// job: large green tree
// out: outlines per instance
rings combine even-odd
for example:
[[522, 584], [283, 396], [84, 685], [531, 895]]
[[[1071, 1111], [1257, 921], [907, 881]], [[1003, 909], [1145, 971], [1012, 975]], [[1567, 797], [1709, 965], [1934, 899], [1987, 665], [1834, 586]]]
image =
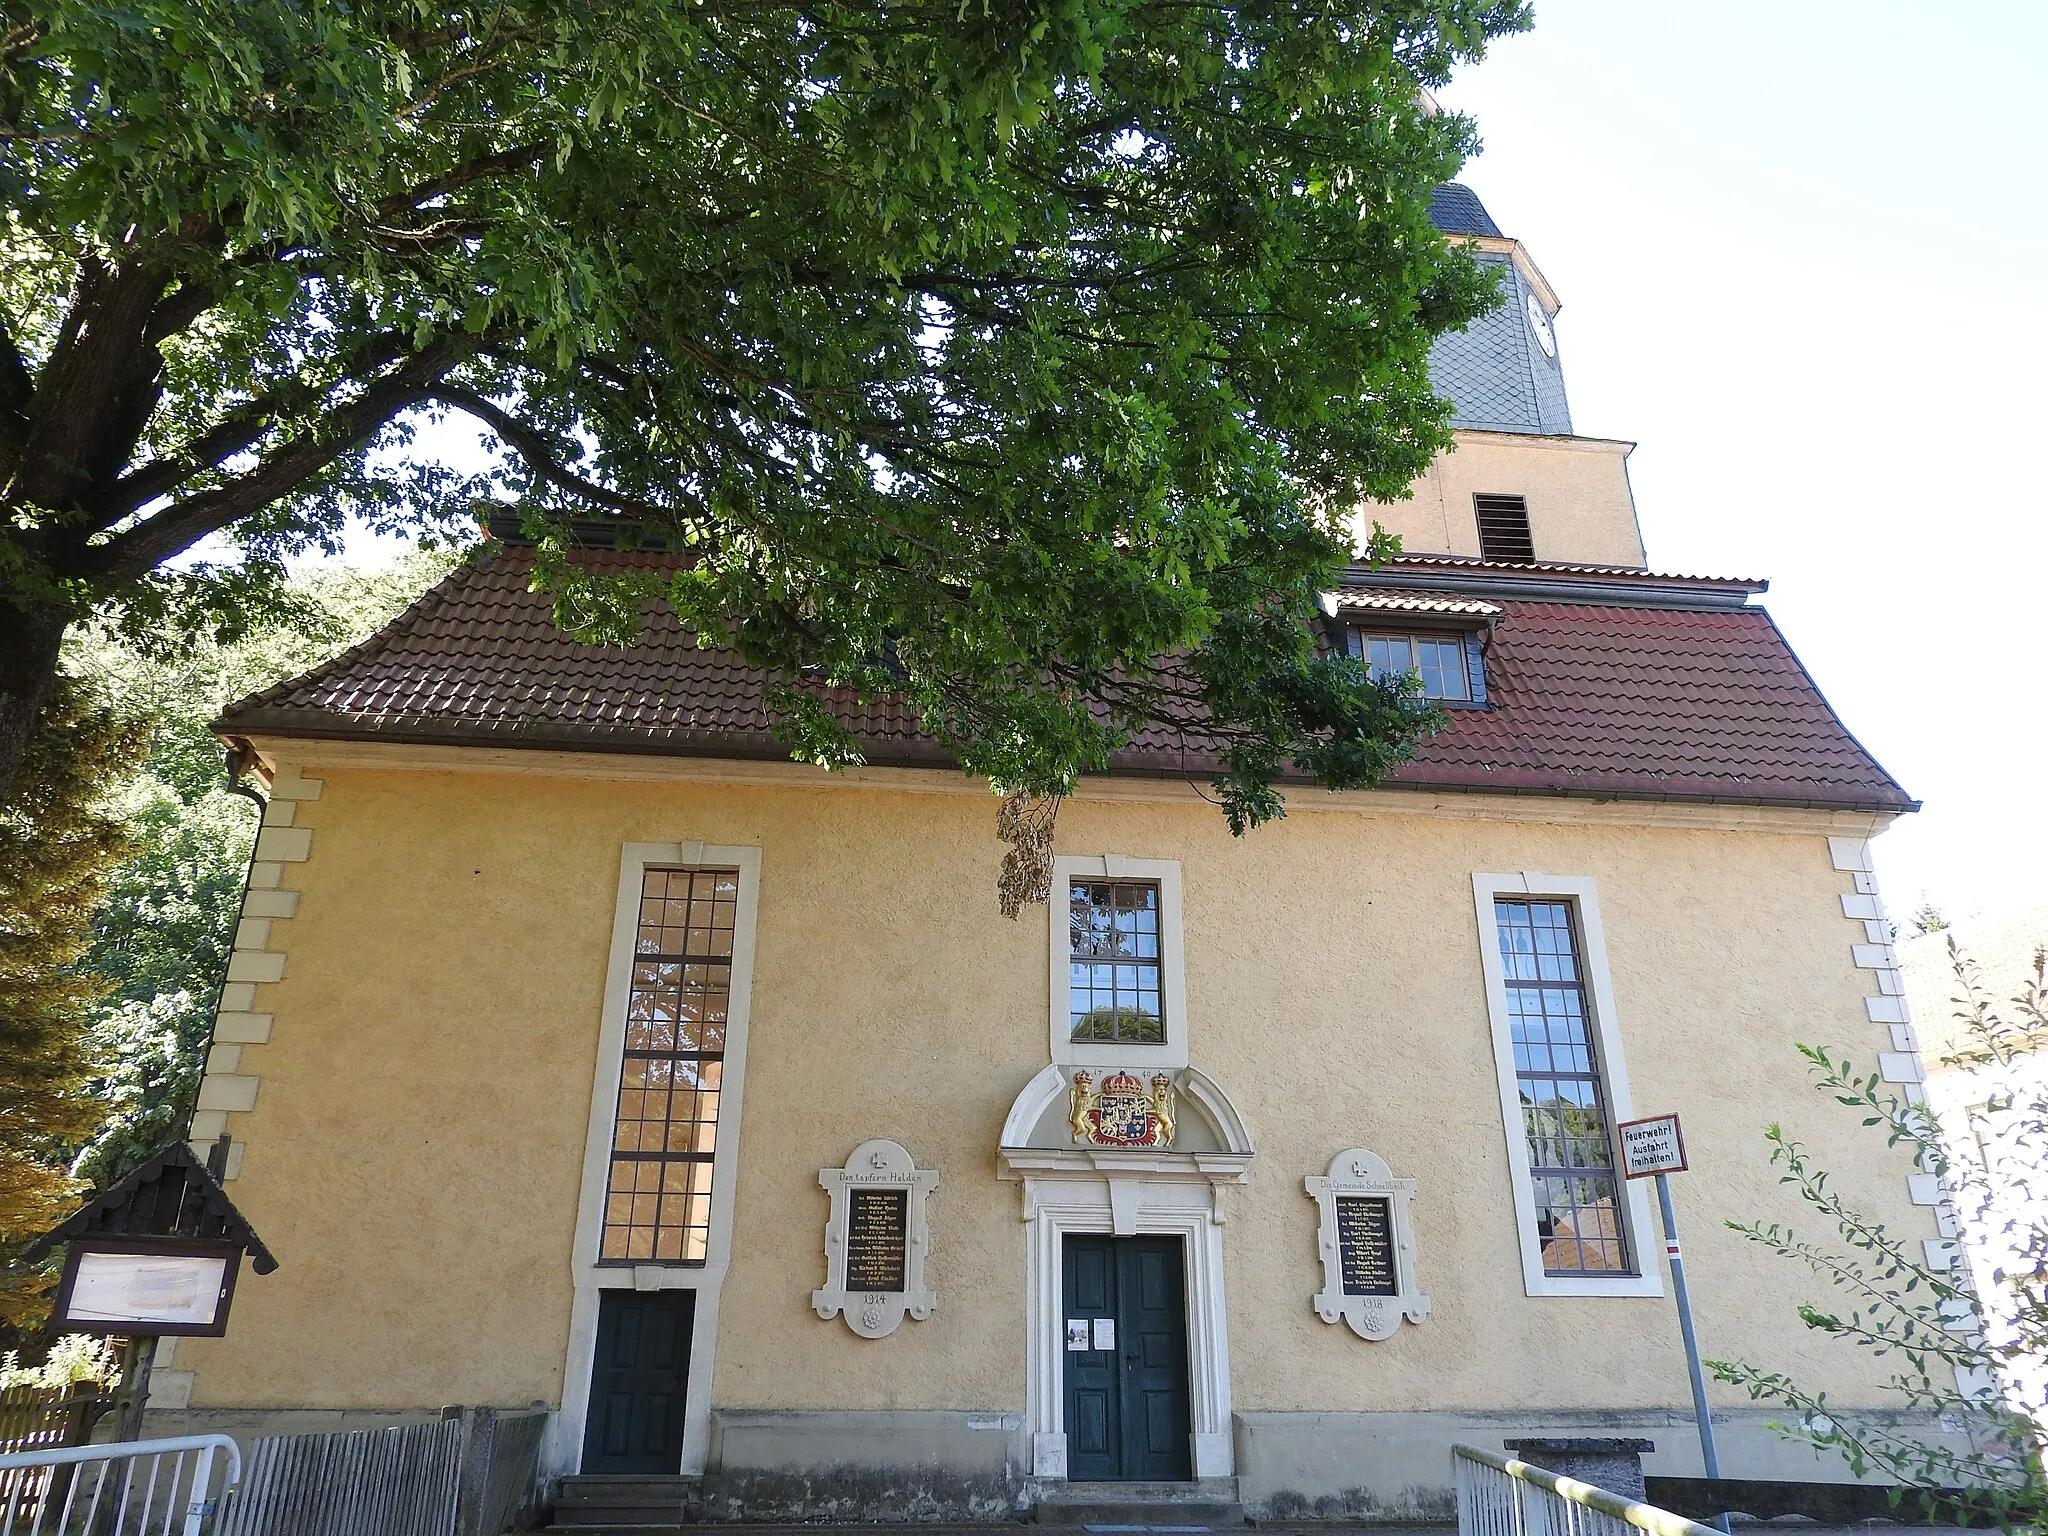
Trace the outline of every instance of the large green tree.
[[[0, 0], [0, 788], [11, 775], [67, 626], [98, 610], [145, 638], [242, 627], [272, 596], [290, 551], [334, 544], [350, 513], [388, 529], [443, 530], [486, 495], [552, 524], [603, 516], [699, 558], [665, 590], [689, 624], [783, 673], [789, 737], [800, 754], [834, 761], [851, 748], [803, 685], [816, 680], [904, 692], [973, 771], [1053, 794], [1148, 721], [1203, 722], [1223, 739], [1225, 805], [1239, 826], [1279, 811], [1273, 780], [1293, 768], [1334, 787], [1369, 783], [1401, 753], [1417, 715], [1347, 661], [1318, 658], [1308, 624], [1360, 501], [1398, 495], [1446, 440], [1425, 370], [1430, 340], [1493, 302], [1491, 283], [1429, 225], [1427, 196], [1473, 146], [1469, 122], [1434, 112], [1423, 89], [1526, 19], [1522, 0], [488, 0]], [[628, 622], [646, 593], [583, 590], [573, 568], [543, 560], [568, 614], [597, 636]], [[500, 452], [491, 469], [458, 473], [419, 430], [447, 414], [476, 423]]]

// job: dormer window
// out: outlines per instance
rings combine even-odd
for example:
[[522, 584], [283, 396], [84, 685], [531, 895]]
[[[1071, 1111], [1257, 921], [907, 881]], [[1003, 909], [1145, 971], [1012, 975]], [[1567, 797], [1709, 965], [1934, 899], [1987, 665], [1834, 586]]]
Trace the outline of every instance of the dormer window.
[[1350, 654], [1367, 662], [1375, 681], [1406, 673], [1419, 677], [1422, 696], [1432, 701], [1473, 702], [1475, 698], [1472, 646], [1467, 636], [1456, 634], [1399, 634], [1352, 630], [1347, 640]]

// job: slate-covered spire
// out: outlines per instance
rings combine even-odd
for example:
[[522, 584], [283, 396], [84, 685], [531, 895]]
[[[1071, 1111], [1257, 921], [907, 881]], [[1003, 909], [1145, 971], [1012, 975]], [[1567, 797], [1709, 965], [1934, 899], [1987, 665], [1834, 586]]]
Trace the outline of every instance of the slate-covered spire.
[[1503, 305], [1459, 331], [1440, 337], [1431, 354], [1431, 378], [1437, 392], [1454, 403], [1453, 424], [1459, 428], [1552, 435], [1571, 435], [1572, 427], [1554, 329], [1556, 298], [1516, 241], [1504, 236], [1474, 192], [1459, 183], [1440, 186], [1432, 197], [1431, 218], [1446, 235], [1476, 240], [1480, 262], [1502, 269]]

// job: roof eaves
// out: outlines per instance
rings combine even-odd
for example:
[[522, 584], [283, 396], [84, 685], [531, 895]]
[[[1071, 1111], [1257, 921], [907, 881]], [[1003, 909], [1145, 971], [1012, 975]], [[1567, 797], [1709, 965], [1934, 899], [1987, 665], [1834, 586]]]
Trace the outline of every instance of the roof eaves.
[[[252, 720], [243, 726], [251, 732], [294, 739], [372, 742], [396, 746], [434, 746], [577, 752], [749, 763], [789, 761], [788, 748], [771, 736], [754, 734], [642, 735], [636, 738], [556, 727], [509, 729], [385, 720], [373, 723], [336, 717], [317, 723], [296, 712], [273, 720]], [[1486, 773], [1487, 783], [1434, 770], [1412, 773], [1398, 769], [1378, 786], [1387, 789], [1532, 798], [1735, 805], [1899, 815], [1921, 807], [1894, 784], [1895, 796], [1731, 793], [1716, 789], [1622, 784], [1612, 781], [1583, 785], [1561, 784], [1555, 774]], [[1177, 780], [1213, 776], [1225, 767], [1215, 754], [1193, 747], [1177, 754], [1157, 749], [1116, 753], [1107, 772], [1086, 778]], [[957, 760], [939, 748], [906, 741], [863, 743], [865, 766], [921, 770], [957, 768]], [[1281, 783], [1294, 790], [1314, 787], [1305, 775], [1284, 774]]]
[[1499, 605], [1481, 600], [1455, 595], [1437, 597], [1411, 592], [1348, 588], [1324, 595], [1326, 611], [1333, 613], [1351, 611], [1412, 613], [1479, 618], [1495, 618], [1503, 611]]
[[1347, 572], [1346, 589], [1383, 588], [1456, 593], [1477, 598], [1701, 611], [1736, 609], [1747, 606], [1750, 597], [1768, 590], [1765, 580], [1696, 577], [1609, 567], [1555, 564], [1504, 565], [1456, 556], [1402, 556], [1379, 566], [1353, 565]]
[[1622, 802], [1744, 806], [1873, 814], [1903, 814], [1919, 810], [1922, 803], [1900, 794], [1898, 799], [1873, 795], [1738, 794], [1706, 789], [1679, 789], [1609, 784], [1574, 786], [1551, 781], [1522, 783], [1508, 781], [1477, 783], [1452, 777], [1434, 778], [1419, 776], [1388, 777], [1379, 787], [1386, 789], [1447, 793], [1498, 795], [1519, 798], [1549, 798]]
[[[315, 741], [340, 741], [407, 746], [432, 746], [578, 752], [751, 762], [792, 761], [788, 745], [768, 733], [741, 730], [678, 730], [672, 727], [633, 728], [608, 721], [578, 727], [555, 721], [444, 720], [416, 715], [377, 716], [285, 707], [236, 719], [232, 724], [237, 734]], [[939, 745], [909, 738], [860, 741], [866, 766], [918, 768], [956, 767], [956, 760]]]

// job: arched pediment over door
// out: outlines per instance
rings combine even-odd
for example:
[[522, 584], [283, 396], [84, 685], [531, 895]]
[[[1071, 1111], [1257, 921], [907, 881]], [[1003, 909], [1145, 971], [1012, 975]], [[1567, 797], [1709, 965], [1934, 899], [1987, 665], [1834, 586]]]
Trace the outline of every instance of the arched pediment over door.
[[[1201, 1156], [1214, 1154], [1247, 1160], [1255, 1153], [1247, 1125], [1223, 1088], [1199, 1068], [1191, 1066], [1157, 1074], [1170, 1080], [1177, 1110], [1170, 1145], [1138, 1149], [1150, 1154]], [[1016, 1096], [1003, 1124], [1000, 1151], [1079, 1150], [1094, 1152], [1126, 1149], [1083, 1146], [1075, 1137], [1070, 1117], [1070, 1096], [1077, 1071], [1089, 1071], [1050, 1063], [1031, 1079]], [[1129, 1075], [1149, 1084], [1156, 1075], [1136, 1066]], [[1090, 1073], [1097, 1084], [1114, 1073], [1105, 1069]]]
[[1150, 1102], [1166, 1109], [1172, 1132], [1159, 1145], [1099, 1145], [1078, 1135], [1074, 1074], [1091, 1069], [1053, 1064], [1040, 1071], [1017, 1095], [1003, 1126], [998, 1153], [1000, 1176], [1021, 1183], [1027, 1236], [1027, 1352], [1026, 1421], [1032, 1436], [1034, 1476], [1067, 1477], [1067, 1438], [1063, 1420], [1061, 1246], [1067, 1234], [1174, 1235], [1184, 1241], [1193, 1469], [1198, 1480], [1235, 1476], [1219, 1188], [1246, 1182], [1255, 1148], [1243, 1119], [1219, 1084], [1192, 1065], [1169, 1072], [1091, 1073], [1090, 1088], [1103, 1088], [1109, 1075], [1136, 1079], [1118, 1091], [1157, 1095], [1156, 1081], [1163, 1078], [1171, 1094]]

